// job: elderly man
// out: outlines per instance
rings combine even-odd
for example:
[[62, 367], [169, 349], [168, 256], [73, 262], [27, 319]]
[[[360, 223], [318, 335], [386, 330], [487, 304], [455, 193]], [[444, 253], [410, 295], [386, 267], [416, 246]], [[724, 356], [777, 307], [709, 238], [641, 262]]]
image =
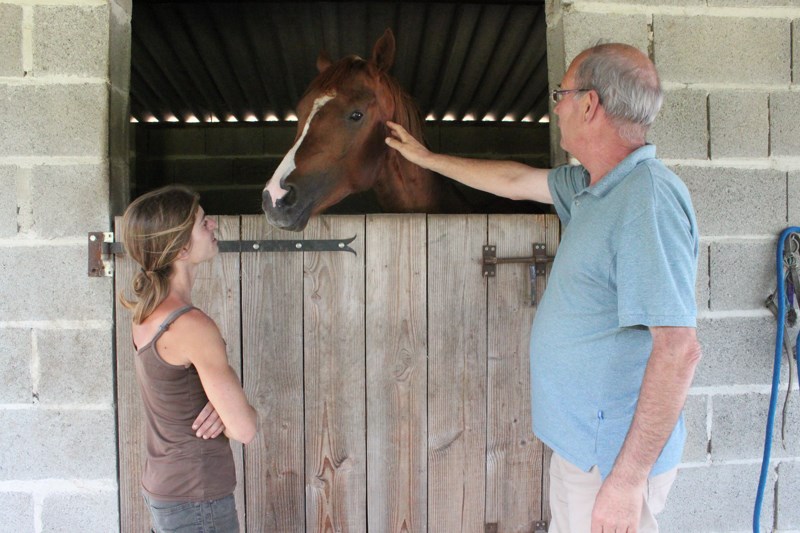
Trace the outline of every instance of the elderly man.
[[392, 134], [385, 141], [410, 161], [475, 188], [515, 199], [527, 199], [554, 204], [562, 224], [562, 239], [544, 296], [538, 308], [531, 334], [531, 372], [534, 433], [554, 451], [550, 471], [551, 533], [658, 532], [654, 515], [662, 510], [680, 461], [686, 433], [681, 412], [701, 352], [695, 333], [696, 309], [694, 292], [699, 236], [689, 193], [681, 180], [655, 157], [655, 147], [644, 140], [664, 98], [654, 64], [637, 49], [623, 44], [603, 44], [584, 51], [573, 60], [558, 89], [552, 93], [561, 134], [561, 146], [582, 164], [549, 170], [534, 169], [515, 162], [473, 160], [431, 153], [393, 122], [387, 124]]

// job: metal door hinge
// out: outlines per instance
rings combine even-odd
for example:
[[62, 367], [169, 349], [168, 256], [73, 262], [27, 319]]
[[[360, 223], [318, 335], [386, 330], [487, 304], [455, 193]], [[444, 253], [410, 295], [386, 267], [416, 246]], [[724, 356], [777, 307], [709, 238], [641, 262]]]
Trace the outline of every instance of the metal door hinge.
[[[312, 240], [240, 240], [218, 241], [220, 253], [269, 252], [320, 252], [324, 251], [337, 252], [349, 252], [357, 255], [355, 251], [348, 245], [356, 239], [357, 235], [347, 239]], [[114, 242], [114, 232], [89, 232], [88, 237], [88, 276], [93, 277], [112, 277], [114, 272], [113, 255], [124, 255], [124, 248], [122, 242]]]
[[530, 305], [535, 306], [537, 302], [536, 299], [536, 282], [537, 276], [546, 274], [546, 267], [547, 263], [552, 262], [555, 257], [546, 255], [546, 245], [543, 243], [532, 243], [533, 254], [529, 257], [503, 258], [497, 258], [496, 245], [485, 245], [483, 248], [483, 259], [482, 264], [484, 277], [495, 277], [497, 264], [516, 263], [522, 263], [528, 265], [530, 283]]
[[109, 277], [113, 276], [114, 268], [110, 246], [113, 244], [114, 236], [113, 232], [90, 232], [88, 235], [88, 276], [93, 277]]

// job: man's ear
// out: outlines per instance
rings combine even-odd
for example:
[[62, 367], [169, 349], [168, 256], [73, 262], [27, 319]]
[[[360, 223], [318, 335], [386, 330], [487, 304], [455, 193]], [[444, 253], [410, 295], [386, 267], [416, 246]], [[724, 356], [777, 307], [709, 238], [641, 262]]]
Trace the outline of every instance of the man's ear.
[[595, 90], [586, 91], [581, 103], [585, 122], [589, 122], [596, 118], [600, 107], [599, 96]]

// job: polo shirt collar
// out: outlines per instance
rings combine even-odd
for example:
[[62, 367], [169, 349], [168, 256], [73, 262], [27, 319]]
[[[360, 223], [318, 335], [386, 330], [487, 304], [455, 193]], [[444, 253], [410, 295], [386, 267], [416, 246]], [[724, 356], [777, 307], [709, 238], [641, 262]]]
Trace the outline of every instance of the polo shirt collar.
[[598, 182], [588, 187], [583, 191], [599, 198], [603, 197], [625, 178], [639, 163], [645, 160], [655, 158], [656, 152], [656, 147], [652, 144], [647, 144], [635, 150], [624, 159]]

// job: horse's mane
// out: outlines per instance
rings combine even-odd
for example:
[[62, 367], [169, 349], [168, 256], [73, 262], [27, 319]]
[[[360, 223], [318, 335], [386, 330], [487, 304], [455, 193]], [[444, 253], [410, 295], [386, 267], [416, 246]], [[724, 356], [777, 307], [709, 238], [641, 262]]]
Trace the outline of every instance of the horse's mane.
[[355, 74], [364, 72], [372, 77], [376, 77], [394, 102], [394, 112], [391, 120], [401, 125], [416, 139], [424, 143], [421, 113], [412, 97], [406, 92], [395, 78], [386, 72], [376, 72], [375, 65], [353, 54], [334, 63], [315, 78], [307, 89], [306, 94], [313, 91], [329, 92], [338, 88], [346, 81], [352, 79]]

